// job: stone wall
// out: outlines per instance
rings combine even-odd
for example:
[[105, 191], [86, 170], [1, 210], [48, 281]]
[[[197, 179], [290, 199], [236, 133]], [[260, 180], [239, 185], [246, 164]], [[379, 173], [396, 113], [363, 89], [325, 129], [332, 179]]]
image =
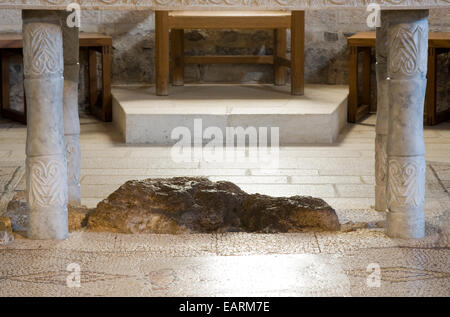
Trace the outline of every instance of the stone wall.
[[[82, 11], [81, 31], [105, 33], [113, 37], [114, 56], [113, 63], [113, 84], [145, 84], [154, 82], [154, 13], [147, 11]], [[334, 84], [348, 84], [348, 53], [346, 37], [358, 31], [370, 30], [366, 24], [367, 13], [363, 9], [334, 10], [306, 11], [306, 82], [311, 83]], [[272, 54], [272, 32], [263, 30], [247, 31], [226, 30], [222, 31], [193, 30], [185, 32], [185, 42], [186, 54], [192, 55], [213, 54]], [[272, 68], [267, 65], [188, 65], [185, 71], [185, 82], [272, 82]], [[438, 80], [439, 108], [445, 108], [450, 104], [449, 55], [440, 57]], [[22, 24], [20, 10], [0, 10], [0, 32], [20, 32]], [[430, 10], [430, 31], [450, 31], [450, 9]], [[81, 66], [80, 105], [87, 103], [87, 51], [81, 51]], [[20, 65], [16, 64], [11, 66], [13, 83], [20, 86], [22, 77]], [[12, 104], [21, 104], [21, 87], [14, 87]], [[371, 95], [376, 96], [375, 88]], [[373, 73], [373, 84], [376, 77]]]

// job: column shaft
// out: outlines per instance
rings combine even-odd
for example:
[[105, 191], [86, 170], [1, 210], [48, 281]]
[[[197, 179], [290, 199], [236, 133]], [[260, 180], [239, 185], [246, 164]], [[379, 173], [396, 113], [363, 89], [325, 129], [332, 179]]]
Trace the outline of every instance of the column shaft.
[[67, 166], [68, 180], [68, 201], [69, 205], [77, 206], [81, 204], [80, 177], [81, 160], [80, 141], [80, 127], [78, 109], [78, 92], [79, 70], [79, 29], [76, 27], [69, 27], [67, 23], [67, 18], [71, 12], [61, 11], [60, 10], [63, 39], [64, 73], [63, 106], [64, 132]]
[[25, 91], [28, 104], [27, 111], [26, 175], [27, 198], [29, 210], [28, 237], [34, 239], [65, 239], [68, 234], [67, 196], [67, 173], [65, 153], [62, 100], [63, 92], [63, 54], [62, 33], [57, 12], [42, 10], [44, 11], [23, 10], [23, 40]]
[[428, 37], [428, 10], [405, 10], [403, 11], [383, 11], [382, 14], [387, 18], [388, 28], [387, 34], [388, 40], [387, 73], [389, 80], [389, 125], [387, 149], [388, 163], [387, 186], [387, 203], [388, 207], [387, 220], [387, 234], [392, 237], [405, 238], [422, 238], [425, 234], [424, 208], [425, 188], [425, 149], [423, 131], [423, 119], [426, 84]]
[[389, 104], [388, 93], [387, 66], [386, 62], [387, 54], [387, 28], [385, 15], [381, 16], [381, 26], [376, 29], [376, 68], [377, 90], [377, 110], [376, 127], [375, 150], [375, 179], [376, 183], [375, 188], [375, 209], [379, 211], [386, 211], [387, 207], [386, 192], [387, 151], [388, 119]]

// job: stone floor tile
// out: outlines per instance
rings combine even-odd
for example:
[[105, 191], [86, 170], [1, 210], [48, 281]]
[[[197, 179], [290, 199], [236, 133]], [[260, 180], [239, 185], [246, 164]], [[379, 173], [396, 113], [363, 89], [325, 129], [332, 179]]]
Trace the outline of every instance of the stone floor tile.
[[297, 184], [358, 184], [362, 185], [362, 181], [360, 176], [291, 176], [288, 183]]
[[288, 184], [289, 176], [210, 176], [209, 179], [213, 181], [227, 181], [232, 182], [238, 184]]
[[270, 195], [280, 197], [285, 197], [297, 195], [306, 196], [312, 196], [325, 198], [330, 197], [336, 197], [336, 195], [333, 186], [329, 184], [323, 185], [324, 184], [313, 185], [291, 184], [286, 185], [278, 184], [240, 184], [236, 184], [243, 190], [251, 194], [260, 193], [258, 194]]
[[[70, 288], [66, 286], [66, 261], [61, 261], [51, 258], [46, 261], [47, 270], [30, 270], [26, 266], [19, 272], [12, 272], [6, 269], [0, 279], [0, 296], [18, 296], [26, 294], [30, 296], [68, 296], [220, 296], [345, 296], [350, 294], [350, 286], [347, 276], [333, 256], [304, 254], [299, 255], [209, 256], [190, 257], [150, 258], [143, 254], [136, 253], [130, 254], [118, 252], [112, 254], [99, 253], [95, 254], [79, 254], [77, 258], [67, 259], [80, 264], [81, 276], [80, 288]], [[27, 260], [33, 251], [18, 257], [11, 263], [6, 263], [7, 267], [18, 261]], [[45, 265], [41, 261], [35, 268]], [[11, 253], [7, 252], [6, 258], [10, 258]], [[62, 252], [59, 256], [64, 257]]]
[[347, 185], [349, 184], [335, 184], [338, 197], [349, 198], [357, 197], [358, 198], [370, 198], [375, 197], [375, 189], [373, 185], [355, 184]]
[[350, 221], [355, 223], [358, 222], [374, 223], [377, 222], [384, 221], [386, 216], [385, 212], [381, 212], [366, 208], [367, 209], [335, 209], [338, 216], [340, 223], [350, 222]]
[[119, 184], [111, 185], [101, 185], [95, 184], [97, 185], [85, 185], [81, 186], [81, 194], [83, 198], [100, 198], [104, 199], [120, 187], [120, 185]]
[[348, 199], [350, 198], [334, 197], [335, 198], [329, 197], [331, 198], [325, 198], [324, 200], [334, 208], [337, 209], [365, 209], [372, 208], [374, 204], [375, 203], [374, 198], [354, 198]]
[[314, 254], [319, 253], [319, 247], [316, 239], [313, 233], [298, 233], [276, 234], [263, 234], [241, 233], [226, 233], [224, 234], [217, 234], [216, 251], [218, 255], [229, 256], [263, 254]]
[[383, 248], [396, 246], [395, 242], [384, 234], [384, 229], [360, 229], [360, 230], [348, 232], [317, 232], [316, 235], [320, 249], [322, 253], [344, 253], [353, 250], [372, 248]]
[[127, 181], [132, 180], [142, 180], [148, 178], [149, 178], [149, 176], [140, 174], [141, 175], [86, 175], [82, 177], [81, 181], [81, 185], [117, 185], [117, 188], [118, 187], [123, 184]]
[[[450, 272], [448, 264], [450, 260], [450, 255], [448, 251], [436, 249], [419, 249], [401, 248], [393, 247], [395, 248], [372, 249], [367, 249], [347, 252], [341, 260], [341, 264], [349, 279], [352, 296], [450, 296], [450, 291], [449, 285], [450, 281]], [[380, 282], [378, 285], [373, 283], [373, 277], [380, 277]], [[379, 268], [379, 274], [373, 272], [373, 268]]]
[[93, 197], [89, 198], [83, 197], [81, 199], [81, 204], [89, 208], [95, 208], [99, 202], [103, 200], [105, 198], [103, 197]]
[[250, 168], [252, 169], [248, 169], [250, 175], [258, 176], [263, 175], [276, 175], [297, 176], [307, 176], [318, 175], [318, 170], [316, 169], [294, 169], [282, 168], [276, 169], [260, 168], [262, 169], [254, 168], [256, 169]]

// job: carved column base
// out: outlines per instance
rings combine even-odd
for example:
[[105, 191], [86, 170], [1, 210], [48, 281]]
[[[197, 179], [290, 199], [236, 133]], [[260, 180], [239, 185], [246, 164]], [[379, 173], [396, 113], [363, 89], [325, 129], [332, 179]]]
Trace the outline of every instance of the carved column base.
[[387, 234], [392, 237], [401, 238], [423, 238], [425, 234], [424, 199], [426, 163], [424, 157], [418, 156], [416, 157], [390, 157], [389, 160], [388, 184], [387, 191], [389, 206], [389, 210], [387, 213]]
[[27, 236], [31, 239], [65, 239], [68, 235], [67, 188], [63, 182], [66, 180], [66, 161], [64, 154], [54, 155], [32, 157], [26, 158], [27, 190], [27, 199], [29, 207], [28, 228]]

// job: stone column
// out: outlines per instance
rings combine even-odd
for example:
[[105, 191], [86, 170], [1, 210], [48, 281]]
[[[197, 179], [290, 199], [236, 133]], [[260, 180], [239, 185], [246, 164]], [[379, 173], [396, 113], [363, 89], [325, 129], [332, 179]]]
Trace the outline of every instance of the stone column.
[[65, 153], [63, 118], [63, 52], [62, 33], [58, 12], [43, 10], [24, 10], [22, 14], [23, 20], [23, 52], [25, 83], [25, 91], [28, 104], [27, 115], [26, 174], [27, 199], [29, 208], [28, 227], [28, 237], [32, 239], [65, 239], [68, 235], [67, 192], [67, 173]]
[[65, 141], [68, 179], [68, 205], [77, 206], [81, 204], [80, 181], [81, 153], [80, 148], [80, 127], [78, 109], [78, 91], [79, 69], [79, 31], [78, 27], [69, 27], [67, 21], [70, 12], [60, 10], [63, 39], [64, 73], [63, 106], [64, 137]]
[[428, 10], [405, 10], [403, 11], [383, 11], [382, 15], [387, 19], [388, 27], [387, 34], [388, 42], [387, 73], [389, 80], [389, 129], [387, 146], [388, 164], [387, 187], [387, 234], [392, 237], [405, 238], [422, 238], [425, 234], [424, 208], [425, 188], [425, 149], [423, 131], [424, 102], [426, 87], [427, 57], [428, 43]]
[[387, 207], [386, 194], [386, 180], [387, 156], [388, 115], [389, 108], [388, 91], [387, 68], [386, 60], [387, 56], [387, 30], [386, 19], [384, 15], [381, 16], [381, 26], [376, 29], [376, 68], [377, 90], [377, 110], [376, 127], [375, 150], [375, 179], [376, 183], [375, 188], [375, 209], [379, 211], [386, 211]]

